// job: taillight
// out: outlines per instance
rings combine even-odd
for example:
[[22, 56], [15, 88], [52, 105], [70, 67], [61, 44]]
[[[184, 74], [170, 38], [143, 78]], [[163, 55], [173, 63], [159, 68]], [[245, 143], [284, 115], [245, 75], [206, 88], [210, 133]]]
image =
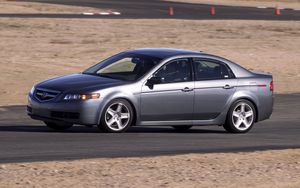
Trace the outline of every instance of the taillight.
[[272, 82], [271, 80], [270, 84], [269, 88], [270, 86], [270, 91], [274, 92], [273, 91], [274, 89], [273, 80]]

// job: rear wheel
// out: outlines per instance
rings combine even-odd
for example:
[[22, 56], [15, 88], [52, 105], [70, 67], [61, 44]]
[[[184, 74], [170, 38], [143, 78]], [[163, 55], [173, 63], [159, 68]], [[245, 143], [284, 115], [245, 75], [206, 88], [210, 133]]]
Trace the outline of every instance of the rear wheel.
[[247, 100], [242, 99], [235, 102], [230, 108], [228, 113], [226, 122], [224, 125], [225, 130], [231, 133], [245, 133], [249, 131], [252, 128], [256, 118], [256, 112], [255, 108], [251, 102]]
[[129, 102], [123, 99], [118, 99], [111, 101], [106, 107], [101, 117], [101, 124], [97, 126], [103, 131], [106, 132], [114, 133], [123, 132], [127, 130], [131, 125], [132, 124], [134, 115], [132, 107]]
[[172, 126], [175, 130], [180, 131], [180, 132], [189, 130], [192, 126], [187, 126], [182, 125], [178, 126]]
[[48, 122], [46, 121], [44, 122], [47, 126], [48, 127], [55, 130], [65, 130], [70, 128], [74, 125], [72, 124], [64, 123], [60, 123]]

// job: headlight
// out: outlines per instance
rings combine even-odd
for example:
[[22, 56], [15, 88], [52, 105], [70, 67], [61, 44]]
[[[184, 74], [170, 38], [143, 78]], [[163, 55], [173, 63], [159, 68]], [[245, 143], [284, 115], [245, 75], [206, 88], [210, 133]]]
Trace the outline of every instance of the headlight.
[[30, 91], [30, 93], [29, 91], [30, 95], [33, 95], [35, 90], [35, 87], [33, 86]]
[[90, 94], [66, 94], [64, 98], [64, 100], [84, 100], [93, 99], [97, 99], [101, 96], [100, 95], [99, 93], [94, 93]]

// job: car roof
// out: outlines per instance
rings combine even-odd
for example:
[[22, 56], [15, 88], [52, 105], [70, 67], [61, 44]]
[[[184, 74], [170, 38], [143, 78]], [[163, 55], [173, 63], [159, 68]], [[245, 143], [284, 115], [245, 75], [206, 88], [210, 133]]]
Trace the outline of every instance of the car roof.
[[198, 55], [203, 54], [202, 52], [198, 51], [199, 52], [195, 51], [187, 50], [171, 48], [138, 48], [140, 49], [136, 49], [127, 51], [127, 52], [132, 53], [151, 56], [157, 57], [163, 59], [175, 56], [182, 55]]

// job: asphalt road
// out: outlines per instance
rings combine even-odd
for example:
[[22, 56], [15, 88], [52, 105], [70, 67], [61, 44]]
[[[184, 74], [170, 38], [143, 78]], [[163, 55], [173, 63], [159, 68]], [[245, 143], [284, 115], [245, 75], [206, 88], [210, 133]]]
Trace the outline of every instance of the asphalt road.
[[258, 123], [248, 134], [230, 134], [225, 132], [222, 127], [213, 126], [201, 127], [196, 127], [184, 133], [179, 133], [168, 127], [132, 127], [128, 132], [120, 134], [111, 134], [99, 132], [97, 128], [93, 128], [77, 126], [65, 132], [55, 132], [47, 128], [39, 121], [30, 120], [25, 113], [25, 106], [0, 107], [0, 163], [57, 160], [79, 159], [101, 157], [153, 156], [160, 155], [177, 154], [219, 152], [231, 152], [250, 151], [274, 149], [300, 148], [300, 94], [294, 94], [292, 95], [276, 95], [275, 100], [276, 100], [274, 112], [271, 119]]
[[[0, 14], [0, 17], [11, 17], [34, 18], [74, 18], [109, 19], [185, 19], [195, 20], [206, 19], [232, 19], [255, 20], [300, 20], [300, 11], [291, 9], [285, 10], [281, 10], [281, 15], [276, 17], [274, 8], [270, 8], [262, 9], [254, 7], [245, 7], [223, 6], [215, 6], [216, 13], [215, 17], [210, 15], [210, 11], [211, 5], [174, 2], [169, 2], [158, 0], [82, 0], [28, 0], [31, 2], [37, 2], [68, 5], [99, 8], [103, 10], [112, 10], [121, 12], [121, 15], [98, 15], [88, 16], [80, 14], [31, 14]], [[169, 7], [173, 7], [174, 13], [172, 17], [168, 15]]]

